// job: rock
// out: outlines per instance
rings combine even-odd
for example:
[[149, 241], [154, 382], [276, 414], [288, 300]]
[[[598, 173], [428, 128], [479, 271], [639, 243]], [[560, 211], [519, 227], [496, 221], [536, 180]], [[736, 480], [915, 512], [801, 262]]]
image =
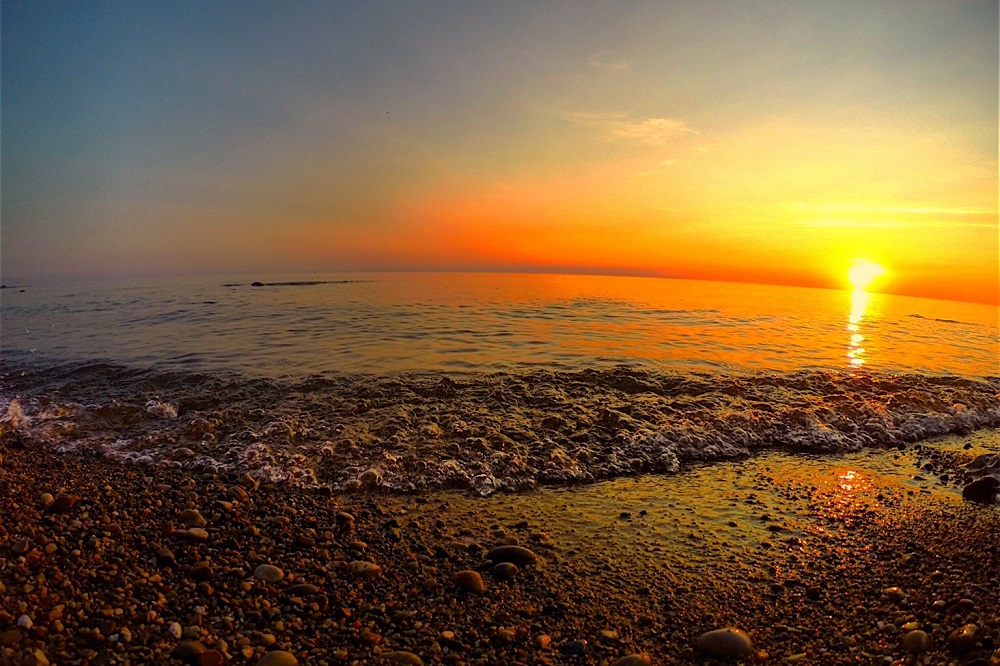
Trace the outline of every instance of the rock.
[[257, 663], [257, 666], [295, 666], [298, 662], [297, 658], [290, 652], [279, 650], [275, 650], [266, 653]]
[[423, 666], [424, 662], [419, 656], [411, 652], [405, 651], [382, 652], [379, 656], [381, 660], [390, 663], [405, 666]]
[[30, 541], [27, 539], [22, 539], [13, 543], [10, 548], [11, 552], [16, 555], [21, 555], [27, 552], [30, 548]]
[[186, 509], [179, 515], [179, 520], [188, 527], [203, 527], [207, 525], [206, 519], [202, 516], [198, 510], [194, 509]]
[[209, 536], [208, 532], [202, 528], [195, 527], [185, 530], [178, 530], [172, 534], [174, 537], [193, 543], [202, 543], [207, 541]]
[[929, 637], [927, 633], [921, 630], [911, 630], [902, 637], [902, 644], [905, 650], [913, 654], [920, 654], [926, 651], [929, 645]]
[[316, 594], [319, 592], [319, 588], [313, 584], [305, 583], [301, 583], [290, 586], [286, 589], [286, 593], [295, 596], [311, 596]]
[[365, 579], [377, 576], [381, 573], [381, 567], [371, 562], [357, 560], [349, 563], [347, 567], [347, 571], [352, 577]]
[[239, 482], [239, 485], [247, 489], [252, 490], [256, 490], [259, 486], [260, 482], [249, 474], [245, 473], [241, 478]]
[[978, 631], [978, 626], [970, 623], [956, 629], [949, 634], [947, 641], [952, 650], [960, 654], [968, 652], [975, 648], [977, 641], [976, 635]]
[[267, 583], [276, 583], [283, 579], [285, 575], [281, 569], [275, 566], [267, 564], [261, 564], [254, 571], [254, 578], [261, 580]]
[[697, 640], [696, 645], [698, 650], [707, 655], [718, 657], [741, 657], [750, 656], [753, 652], [753, 643], [749, 636], [740, 629], [731, 627], [704, 632]]
[[889, 587], [882, 590], [882, 594], [890, 601], [897, 604], [901, 602], [905, 599], [905, 593], [898, 587]]
[[17, 619], [16, 625], [21, 628], [26, 630], [30, 630], [33, 626], [33, 622], [29, 616], [24, 614]]
[[39, 497], [39, 502], [43, 508], [51, 507], [55, 500], [52, 494], [46, 492], [42, 492]]
[[0, 645], [17, 645], [24, 637], [21, 631], [16, 628], [11, 628], [0, 633]]
[[970, 501], [979, 503], [992, 504], [997, 496], [1000, 492], [1000, 478], [993, 476], [984, 476], [969, 483], [963, 489], [963, 499]]
[[652, 663], [649, 656], [645, 654], [632, 654], [620, 658], [611, 663], [611, 666], [651, 666]]
[[200, 641], [194, 640], [182, 640], [177, 644], [172, 653], [173, 657], [189, 663], [195, 663], [200, 655], [208, 650]]
[[215, 649], [209, 650], [201, 654], [198, 659], [199, 666], [223, 666], [225, 659], [222, 653]]
[[451, 579], [452, 583], [464, 591], [470, 592], [478, 594], [484, 592], [486, 588], [483, 580], [481, 576], [478, 572], [470, 570], [463, 570], [454, 574]]
[[520, 546], [506, 545], [493, 548], [487, 553], [486, 558], [496, 563], [509, 562], [519, 566], [525, 566], [535, 564], [538, 558], [535, 553], [528, 549]]
[[191, 578], [196, 581], [205, 581], [211, 579], [214, 573], [211, 564], [207, 561], [201, 561], [196, 563], [191, 567], [190, 574]]
[[567, 642], [561, 646], [560, 651], [564, 654], [572, 656], [579, 656], [585, 654], [587, 649], [587, 642], [584, 640], [574, 639]]
[[180, 639], [182, 635], [182, 629], [181, 625], [177, 622], [171, 622], [168, 626], [168, 632], [172, 637], [176, 639]]
[[36, 648], [22, 659], [22, 666], [49, 666], [50, 662], [42, 650]]
[[79, 500], [77, 497], [65, 494], [59, 494], [49, 507], [49, 511], [53, 513], [65, 513], [71, 510]]
[[500, 562], [492, 567], [491, 572], [492, 576], [498, 580], [504, 581], [511, 580], [519, 570], [517, 566], [511, 562]]

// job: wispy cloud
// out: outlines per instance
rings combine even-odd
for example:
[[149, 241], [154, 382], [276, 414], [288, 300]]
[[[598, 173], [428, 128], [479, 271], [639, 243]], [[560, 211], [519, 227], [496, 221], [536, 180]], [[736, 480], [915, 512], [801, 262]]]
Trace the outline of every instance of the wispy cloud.
[[966, 216], [978, 216], [997, 215], [997, 208], [968, 206], [947, 207], [927, 205], [895, 206], [887, 205], [841, 204], [813, 204], [797, 203], [790, 206], [800, 210], [823, 212], [853, 212], [898, 215]]
[[593, 127], [610, 138], [619, 139], [650, 145], [661, 145], [674, 141], [679, 138], [699, 134], [681, 120], [661, 117], [652, 117], [640, 120], [630, 119], [623, 113], [574, 112], [560, 112], [558, 116], [568, 121]]
[[640, 121], [622, 121], [615, 124], [611, 129], [613, 135], [623, 138], [653, 145], [663, 144], [683, 136], [697, 134], [694, 130], [690, 129], [683, 121], [667, 118], [650, 118]]
[[591, 69], [599, 71], [610, 72], [628, 72], [632, 71], [631, 64], [620, 55], [612, 51], [606, 51], [588, 56], [587, 63]]

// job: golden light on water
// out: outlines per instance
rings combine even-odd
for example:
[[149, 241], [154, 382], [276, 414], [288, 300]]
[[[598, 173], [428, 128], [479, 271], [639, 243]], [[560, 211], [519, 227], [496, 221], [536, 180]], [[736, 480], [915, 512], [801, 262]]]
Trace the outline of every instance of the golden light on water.
[[855, 261], [848, 272], [848, 278], [850, 283], [854, 289], [866, 290], [873, 281], [886, 273], [886, 269], [880, 264], [867, 260], [860, 259]]

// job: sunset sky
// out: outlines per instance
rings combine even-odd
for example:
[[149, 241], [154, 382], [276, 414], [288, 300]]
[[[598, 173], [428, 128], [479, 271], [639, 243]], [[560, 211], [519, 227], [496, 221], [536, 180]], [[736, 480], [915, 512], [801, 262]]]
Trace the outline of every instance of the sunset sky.
[[657, 275], [849, 288], [846, 272], [856, 258], [877, 262], [888, 270], [872, 288], [898, 293], [995, 303], [998, 299], [998, 3], [984, 2], [313, 2], [4, 2], [2, 6], [2, 279], [9, 284], [166, 275], [366, 270], [515, 270]]

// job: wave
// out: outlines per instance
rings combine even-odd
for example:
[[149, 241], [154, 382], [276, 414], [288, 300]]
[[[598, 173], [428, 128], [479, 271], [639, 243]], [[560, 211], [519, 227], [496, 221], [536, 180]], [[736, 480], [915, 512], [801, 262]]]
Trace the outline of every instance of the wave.
[[90, 451], [127, 463], [170, 466], [213, 473], [247, 472], [261, 479], [336, 490], [409, 492], [442, 487], [470, 488], [483, 495], [549, 484], [581, 483], [648, 472], [671, 473], [693, 463], [739, 459], [767, 449], [823, 453], [905, 445], [938, 436], [1000, 426], [1000, 378], [809, 371], [750, 374], [674, 373], [634, 367], [572, 371], [532, 370], [451, 376], [436, 372], [389, 375], [337, 374], [273, 380], [232, 375], [145, 370], [105, 363], [9, 368], [0, 377], [0, 429], [61, 451]]

